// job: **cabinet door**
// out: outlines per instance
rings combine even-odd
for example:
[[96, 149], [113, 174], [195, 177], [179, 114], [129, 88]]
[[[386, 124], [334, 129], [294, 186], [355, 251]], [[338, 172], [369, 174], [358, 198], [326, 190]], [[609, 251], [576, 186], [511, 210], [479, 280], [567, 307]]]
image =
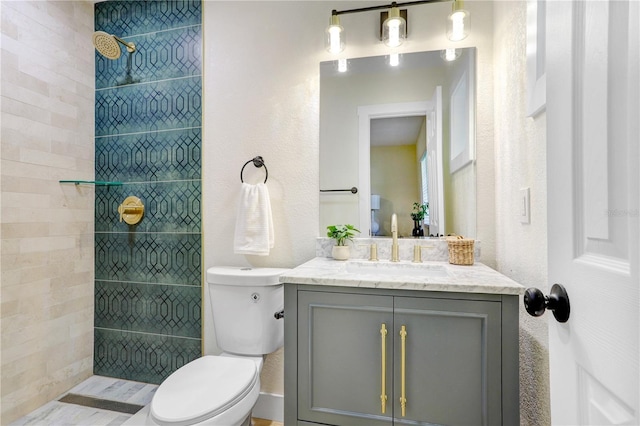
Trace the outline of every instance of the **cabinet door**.
[[[502, 423], [501, 408], [501, 307], [499, 302], [461, 300], [395, 297], [394, 333], [397, 341], [395, 347], [394, 424], [498, 425]], [[403, 417], [400, 401], [403, 375], [405, 383], [406, 411]], [[403, 356], [400, 331], [404, 325], [406, 333], [405, 351]], [[402, 371], [403, 363], [405, 367], [404, 375]]]
[[[392, 393], [393, 315], [393, 298], [388, 296], [364, 295], [300, 291], [298, 297], [298, 419], [336, 425], [370, 426], [392, 424]], [[381, 328], [383, 324], [387, 328], [385, 354], [386, 362], [384, 374], [387, 398], [383, 415], [381, 402], [383, 369], [382, 363], [383, 351]]]

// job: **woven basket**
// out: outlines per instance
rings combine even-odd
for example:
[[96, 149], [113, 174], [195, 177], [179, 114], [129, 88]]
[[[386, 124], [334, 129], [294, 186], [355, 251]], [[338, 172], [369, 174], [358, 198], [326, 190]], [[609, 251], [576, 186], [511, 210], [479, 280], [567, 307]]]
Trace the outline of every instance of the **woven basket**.
[[474, 239], [466, 239], [461, 236], [447, 237], [449, 256], [449, 263], [459, 265], [472, 265], [474, 262]]

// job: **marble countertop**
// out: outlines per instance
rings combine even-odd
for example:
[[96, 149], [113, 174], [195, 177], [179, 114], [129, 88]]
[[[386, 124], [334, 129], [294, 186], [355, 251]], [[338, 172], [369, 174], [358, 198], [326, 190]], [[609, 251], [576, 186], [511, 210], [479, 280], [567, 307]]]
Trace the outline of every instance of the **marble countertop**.
[[431, 291], [518, 295], [524, 293], [525, 287], [483, 264], [477, 263], [468, 266], [448, 264], [448, 262], [434, 261], [419, 263], [404, 261], [393, 263], [386, 261], [374, 261], [361, 260], [337, 261], [331, 258], [317, 257], [283, 274], [279, 281], [286, 283], [351, 287]]

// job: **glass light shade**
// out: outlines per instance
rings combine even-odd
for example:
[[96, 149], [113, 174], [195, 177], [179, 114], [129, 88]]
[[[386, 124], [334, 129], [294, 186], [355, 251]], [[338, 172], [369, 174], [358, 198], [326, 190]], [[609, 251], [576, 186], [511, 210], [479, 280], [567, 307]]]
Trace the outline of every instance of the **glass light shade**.
[[340, 24], [338, 15], [332, 15], [331, 17], [330, 24], [327, 28], [325, 32], [325, 46], [327, 51], [331, 53], [336, 54], [341, 52], [345, 49], [346, 35], [344, 29]]
[[459, 41], [465, 39], [468, 35], [470, 26], [469, 21], [469, 12], [463, 9], [462, 1], [458, 0], [454, 0], [451, 13], [447, 19], [447, 38], [451, 41]]
[[383, 22], [383, 36], [382, 36], [384, 44], [390, 47], [396, 47], [401, 45], [406, 38], [406, 23], [405, 19], [401, 17], [399, 8], [394, 7], [389, 10], [388, 18]]

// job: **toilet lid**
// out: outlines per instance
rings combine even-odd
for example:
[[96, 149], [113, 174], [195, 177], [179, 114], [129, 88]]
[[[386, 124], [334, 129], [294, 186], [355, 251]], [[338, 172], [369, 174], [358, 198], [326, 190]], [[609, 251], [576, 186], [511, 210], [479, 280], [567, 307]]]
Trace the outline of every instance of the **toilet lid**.
[[234, 405], [249, 393], [259, 377], [256, 365], [253, 361], [248, 359], [213, 356], [205, 356], [187, 364], [173, 373], [159, 386], [152, 400], [150, 412], [154, 419], [161, 424], [175, 424], [196, 423], [218, 415], [230, 407]]

